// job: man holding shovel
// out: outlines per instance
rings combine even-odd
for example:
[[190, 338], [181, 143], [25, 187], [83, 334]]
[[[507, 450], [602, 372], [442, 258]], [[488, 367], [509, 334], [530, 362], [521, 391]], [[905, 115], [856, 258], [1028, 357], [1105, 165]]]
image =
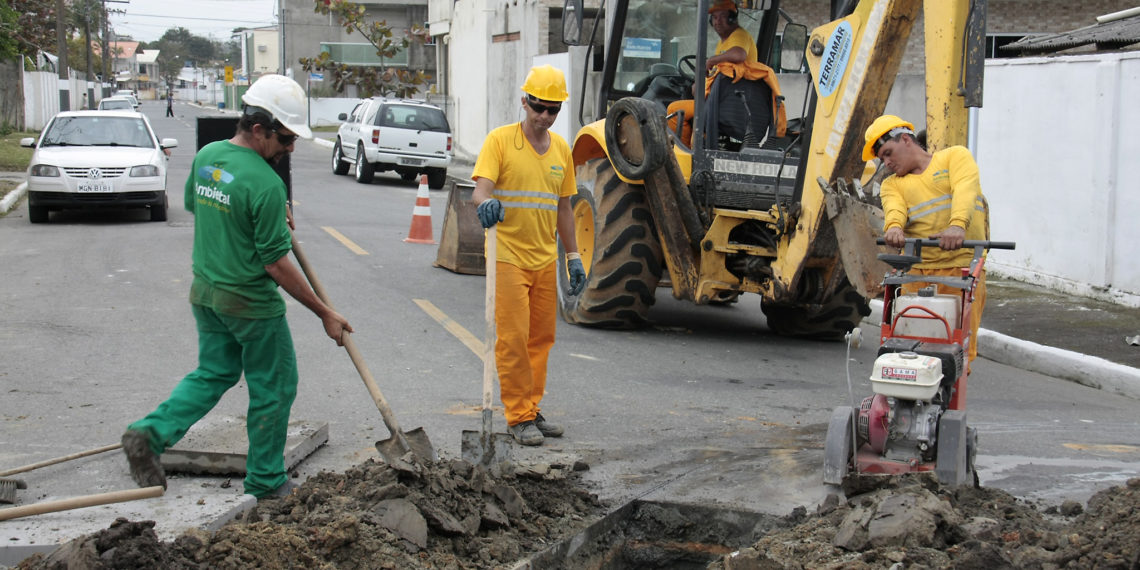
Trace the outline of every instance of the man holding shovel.
[[549, 65], [532, 67], [522, 88], [525, 94], [520, 101], [525, 117], [521, 122], [496, 128], [488, 135], [479, 154], [472, 177], [476, 183], [473, 198], [483, 228], [497, 227], [497, 254], [495, 294], [495, 323], [498, 332], [494, 350], [500, 383], [500, 393], [510, 434], [522, 445], [540, 445], [546, 437], [561, 437], [563, 429], [543, 418], [539, 405], [545, 391], [548, 355], [554, 343], [557, 308], [557, 253], [556, 230], [566, 252], [571, 295], [579, 294], [587, 278], [577, 248], [570, 198], [577, 190], [570, 147], [562, 137], [549, 131], [568, 96], [563, 72]]
[[266, 75], [257, 80], [242, 97], [243, 109], [234, 138], [205, 145], [195, 157], [185, 188], [185, 208], [196, 216], [192, 262], [194, 278], [189, 295], [199, 335], [199, 366], [176, 386], [169, 398], [144, 418], [129, 425], [122, 439], [132, 478], [142, 487], [167, 484], [158, 456], [181, 439], [189, 428], [214, 407], [224, 393], [245, 375], [250, 397], [247, 424], [249, 444], [244, 484], [246, 493], [259, 497], [287, 494], [293, 487], [285, 471], [283, 457], [290, 412], [298, 382], [295, 353], [278, 285], [319, 317], [328, 336], [341, 345], [343, 335], [353, 331], [346, 319], [321, 301], [289, 258], [291, 238], [284, 183], [270, 166], [292, 150], [296, 137], [310, 138], [304, 90], [291, 79], [278, 75]]

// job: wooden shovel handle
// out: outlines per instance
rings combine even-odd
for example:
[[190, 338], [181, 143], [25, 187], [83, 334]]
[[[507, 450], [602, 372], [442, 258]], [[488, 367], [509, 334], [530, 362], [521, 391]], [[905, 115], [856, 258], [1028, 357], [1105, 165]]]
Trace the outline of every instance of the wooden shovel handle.
[[90, 450], [75, 453], [61, 457], [47, 460], [7, 470], [0, 472], [0, 477], [29, 471], [67, 461], [118, 449], [122, 447], [121, 443], [104, 446]]
[[[346, 332], [342, 337], [342, 342], [351, 359], [381, 414], [385, 425], [391, 434], [399, 440], [403, 449], [410, 449], [405, 437], [391, 408], [384, 397], [353, 340], [351, 334]], [[331, 308], [335, 309], [323, 285], [315, 273], [304, 252], [294, 235], [292, 239], [292, 250], [304, 274], [318, 297]]]
[[495, 304], [497, 253], [497, 236], [496, 225], [487, 230], [485, 252], [486, 263], [485, 320], [485, 343], [483, 361], [483, 389], [482, 400], [483, 410], [490, 410], [492, 401], [493, 383], [496, 372], [496, 367], [494, 347], [496, 334], [495, 323]]
[[10, 508], [0, 509], [0, 521], [41, 514], [135, 500], [162, 496], [164, 492], [163, 486], [154, 486], [145, 488], [89, 495]]

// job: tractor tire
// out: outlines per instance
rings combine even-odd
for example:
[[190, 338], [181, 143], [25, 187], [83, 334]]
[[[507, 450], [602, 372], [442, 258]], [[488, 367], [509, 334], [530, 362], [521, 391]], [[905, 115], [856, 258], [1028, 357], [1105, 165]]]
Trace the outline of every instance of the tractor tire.
[[594, 180], [580, 180], [578, 194], [571, 198], [578, 245], [587, 277], [585, 288], [578, 296], [568, 295], [568, 276], [564, 256], [559, 255], [559, 308], [562, 318], [569, 323], [601, 328], [624, 329], [640, 327], [648, 324], [648, 311], [655, 301], [655, 290], [663, 272], [663, 256], [642, 186], [627, 184], [619, 178], [607, 159], [593, 159], [580, 170]]
[[842, 340], [845, 334], [858, 326], [862, 319], [870, 314], [870, 307], [867, 301], [845, 280], [831, 298], [820, 304], [785, 304], [763, 303], [761, 308], [767, 319], [769, 329], [782, 336], [789, 336], [822, 340]]
[[615, 169], [629, 180], [641, 180], [665, 164], [670, 147], [664, 119], [657, 104], [641, 98], [627, 97], [616, 102], [607, 113], [604, 128], [605, 139], [610, 158]]

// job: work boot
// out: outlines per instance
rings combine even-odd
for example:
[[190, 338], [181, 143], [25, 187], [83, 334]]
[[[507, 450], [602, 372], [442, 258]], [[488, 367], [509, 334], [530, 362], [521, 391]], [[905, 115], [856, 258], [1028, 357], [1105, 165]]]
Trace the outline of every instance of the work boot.
[[121, 443], [128, 460], [131, 477], [139, 486], [144, 488], [161, 485], [165, 490], [167, 486], [165, 475], [158, 456], [150, 449], [149, 440], [146, 434], [137, 430], [127, 430], [121, 438]]
[[528, 446], [535, 446], [540, 445], [544, 442], [544, 437], [541, 431], [536, 427], [535, 422], [532, 420], [522, 422], [518, 424], [508, 427], [508, 431], [518, 443]]
[[283, 498], [292, 494], [294, 490], [300, 487], [300, 484], [290, 479], [289, 479], [273, 491], [260, 498]]
[[550, 423], [539, 412], [534, 421], [537, 428], [542, 434], [545, 437], [552, 437], [554, 438], [563, 436], [564, 431], [561, 425]]

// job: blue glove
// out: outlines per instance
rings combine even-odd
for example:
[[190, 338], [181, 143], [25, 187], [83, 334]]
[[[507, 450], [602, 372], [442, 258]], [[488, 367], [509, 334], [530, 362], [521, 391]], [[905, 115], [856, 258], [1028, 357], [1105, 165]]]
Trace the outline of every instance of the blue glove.
[[491, 198], [479, 204], [477, 208], [477, 214], [481, 223], [484, 228], [490, 228], [499, 222], [504, 221], [505, 212], [501, 202], [497, 199]]
[[569, 272], [569, 295], [578, 295], [584, 287], [586, 282], [586, 273], [580, 259], [568, 259], [567, 264]]

